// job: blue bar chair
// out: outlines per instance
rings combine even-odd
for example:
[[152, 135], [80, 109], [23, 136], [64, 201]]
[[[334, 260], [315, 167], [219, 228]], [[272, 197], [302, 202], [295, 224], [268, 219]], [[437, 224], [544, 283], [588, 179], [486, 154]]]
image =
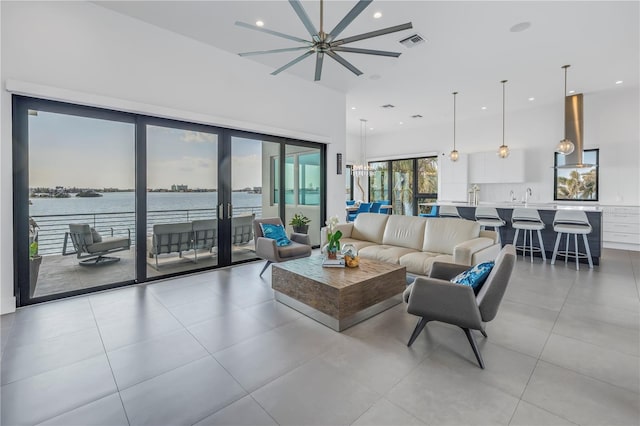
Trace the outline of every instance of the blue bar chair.
[[358, 208], [359, 209], [355, 212], [351, 213], [348, 214], [348, 221], [350, 222], [354, 221], [357, 216], [359, 213], [368, 212], [370, 211], [371, 203], [361, 203]]
[[432, 210], [428, 213], [420, 213], [419, 216], [422, 217], [438, 217], [438, 206], [432, 206], [431, 209]]
[[380, 207], [382, 206], [382, 202], [372, 202], [371, 205], [369, 212], [372, 213], [380, 213]]

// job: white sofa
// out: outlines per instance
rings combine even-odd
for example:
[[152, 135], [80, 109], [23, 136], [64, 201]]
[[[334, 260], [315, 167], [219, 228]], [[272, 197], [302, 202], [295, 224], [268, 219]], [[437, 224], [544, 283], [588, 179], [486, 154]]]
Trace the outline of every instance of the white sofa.
[[[428, 276], [434, 261], [471, 265], [495, 259], [500, 250], [500, 246], [496, 232], [480, 230], [480, 225], [473, 221], [450, 218], [432, 218], [396, 215], [387, 215], [371, 213], [360, 213], [353, 223], [340, 224], [336, 227], [343, 233], [341, 245], [350, 243], [357, 247], [360, 257], [398, 264], [406, 267], [409, 274], [421, 276]], [[326, 227], [321, 232], [322, 246], [326, 243]]]

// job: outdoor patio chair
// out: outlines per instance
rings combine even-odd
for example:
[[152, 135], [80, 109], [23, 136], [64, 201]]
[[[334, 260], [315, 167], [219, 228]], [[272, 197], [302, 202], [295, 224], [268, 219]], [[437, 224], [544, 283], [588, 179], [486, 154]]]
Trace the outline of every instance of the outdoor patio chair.
[[[103, 265], [120, 261], [119, 257], [106, 256], [106, 255], [125, 250], [129, 250], [131, 245], [130, 230], [127, 229], [127, 237], [114, 237], [112, 228], [110, 237], [103, 237], [94, 229], [87, 224], [69, 224], [69, 232], [66, 232], [63, 247], [63, 255], [69, 255], [76, 254], [78, 259], [85, 259], [80, 261], [80, 265], [87, 266]], [[69, 237], [75, 250], [71, 252], [67, 251]]]
[[271, 264], [310, 256], [312, 251], [311, 248], [310, 238], [308, 234], [292, 233], [289, 238], [291, 240], [291, 244], [284, 246], [277, 246], [276, 240], [264, 237], [261, 224], [283, 225], [281, 219], [277, 217], [275, 218], [267, 218], [257, 219], [253, 221], [254, 234], [255, 238], [255, 251], [257, 256], [267, 261], [260, 273], [260, 278], [264, 272]]
[[207, 250], [211, 253], [213, 253], [214, 249], [217, 245], [218, 238], [217, 233], [217, 219], [206, 219], [202, 220], [194, 220], [192, 223], [194, 244], [193, 245], [195, 250]]

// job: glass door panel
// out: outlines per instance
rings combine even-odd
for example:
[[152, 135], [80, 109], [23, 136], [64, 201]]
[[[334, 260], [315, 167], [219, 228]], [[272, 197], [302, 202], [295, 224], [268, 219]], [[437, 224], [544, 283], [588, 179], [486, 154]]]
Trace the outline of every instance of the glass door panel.
[[385, 162], [372, 162], [368, 164], [375, 170], [373, 175], [369, 177], [369, 201], [371, 202], [385, 200], [389, 200], [388, 189], [388, 162], [384, 161]]
[[279, 216], [279, 165], [280, 144], [261, 140], [232, 136], [231, 141], [231, 191], [232, 210], [231, 225], [231, 262], [237, 262], [256, 258], [252, 222], [254, 218]]
[[438, 164], [437, 157], [417, 158], [417, 195], [416, 197], [419, 214], [431, 214], [434, 205], [437, 200], [438, 174]]
[[393, 199], [392, 201], [394, 214], [409, 215], [414, 215], [414, 197], [413, 192], [414, 184], [413, 180], [414, 176], [414, 162], [411, 158], [410, 160], [397, 160], [391, 161], [393, 177], [392, 184], [393, 191], [392, 192]]
[[286, 191], [285, 204], [285, 223], [288, 233], [292, 232], [292, 227], [288, 224], [295, 213], [302, 214], [310, 219], [308, 231], [312, 245], [320, 245], [320, 228], [325, 224], [321, 224], [321, 217], [320, 206], [322, 177], [321, 168], [321, 154], [320, 149], [303, 146], [288, 145], [285, 151], [285, 187]]
[[29, 239], [30, 264], [28, 300], [35, 298], [52, 298], [56, 295], [135, 280], [135, 258], [132, 244], [135, 240], [135, 205], [134, 198], [135, 176], [135, 125], [130, 123], [38, 110], [28, 110], [28, 141]]
[[147, 277], [155, 277], [174, 274], [218, 265], [218, 134], [212, 133], [152, 125], [147, 125]]

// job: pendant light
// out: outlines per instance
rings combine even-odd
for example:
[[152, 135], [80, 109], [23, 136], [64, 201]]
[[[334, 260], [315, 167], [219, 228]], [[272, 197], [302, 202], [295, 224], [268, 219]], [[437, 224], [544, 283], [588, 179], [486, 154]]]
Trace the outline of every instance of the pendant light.
[[499, 158], [507, 158], [509, 155], [509, 149], [507, 145], [505, 145], [505, 84], [508, 80], [502, 80], [501, 82], [503, 86], [503, 97], [502, 132], [502, 144], [499, 148], [498, 153]]
[[[563, 155], [568, 155], [574, 152], [575, 146], [573, 142], [566, 137], [566, 125], [563, 127], [565, 128], [564, 137], [559, 143], [556, 148], [556, 152]], [[564, 91], [564, 95], [563, 99], [565, 122], [566, 120], [566, 98], [567, 76], [567, 70], [571, 65], [565, 65], [561, 67], [565, 70]]]
[[374, 174], [374, 169], [367, 163], [366, 158], [366, 133], [367, 119], [360, 119], [360, 131], [361, 153], [362, 160], [361, 164], [353, 165], [352, 170], [352, 175], [360, 177], [361, 176], [370, 176]]
[[453, 121], [453, 150], [451, 151], [449, 156], [451, 161], [455, 162], [457, 161], [459, 157], [459, 153], [456, 149], [456, 96], [459, 92], [453, 92], [454, 100], [454, 107], [453, 112], [454, 110]]

